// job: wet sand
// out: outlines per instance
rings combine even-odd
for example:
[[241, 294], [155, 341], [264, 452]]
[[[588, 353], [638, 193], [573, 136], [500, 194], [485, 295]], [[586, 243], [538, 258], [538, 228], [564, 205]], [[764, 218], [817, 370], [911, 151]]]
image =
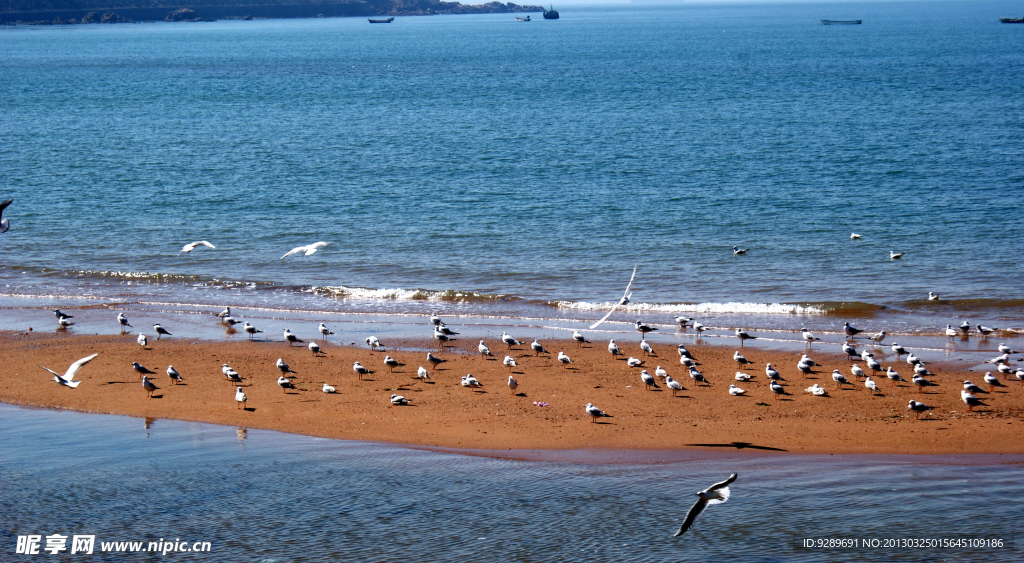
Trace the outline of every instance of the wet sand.
[[[674, 346], [653, 343], [656, 355], [648, 359], [638, 347], [639, 338], [617, 341], [625, 354], [645, 360], [644, 368], [629, 368], [624, 357], [613, 359], [603, 341], [579, 347], [573, 341], [544, 341], [550, 353], [535, 356], [527, 343], [510, 352], [519, 365], [510, 372], [520, 386], [513, 395], [506, 384], [510, 371], [500, 361], [507, 351], [501, 341], [488, 341], [495, 357], [485, 359], [476, 352], [477, 340], [463, 339], [438, 352], [434, 341], [387, 341], [387, 353], [404, 364], [392, 372], [382, 363], [386, 353], [322, 342], [326, 356], [314, 357], [308, 349], [275, 340], [232, 342], [195, 341], [177, 337], [150, 341], [150, 349], [141, 349], [133, 335], [81, 336], [66, 334], [5, 333], [0, 336], [0, 402], [89, 412], [198, 421], [335, 438], [376, 441], [465, 450], [670, 450], [814, 453], [909, 454], [1024, 453], [1018, 434], [1024, 419], [1024, 383], [1006, 380], [990, 394], [979, 395], [987, 405], [968, 412], [959, 395], [965, 378], [984, 387], [982, 373], [952, 364], [930, 363], [933, 386], [924, 392], [909, 383], [892, 384], [882, 373], [874, 378], [883, 393], [873, 395], [859, 382], [841, 389], [829, 375], [837, 368], [853, 382], [847, 357], [815, 349], [808, 354], [823, 365], [807, 376], [796, 371], [797, 353], [762, 349], [749, 342], [741, 352], [756, 365], [744, 371], [754, 376], [752, 382], [735, 382], [734, 348], [700, 344], [688, 346], [711, 385], [696, 385], [687, 375]], [[71, 362], [96, 352], [100, 356], [79, 370], [80, 387], [73, 389], [57, 385], [39, 364], [63, 374]], [[638, 375], [645, 367], [652, 375], [659, 364], [686, 388], [674, 396], [661, 379], [656, 390], [647, 390]], [[234, 386], [220, 372], [225, 362], [242, 374], [247, 410], [237, 409]], [[151, 378], [160, 388], [150, 400], [131, 364], [134, 360], [158, 373]], [[297, 372], [291, 379], [298, 390], [283, 392], [277, 383], [276, 359], [282, 358]], [[784, 376], [787, 394], [779, 397], [769, 390], [764, 363], [771, 362]], [[936, 407], [918, 420], [906, 407], [910, 398]], [[583, 408], [589, 401], [613, 416], [593, 423]], [[459, 379], [470, 372], [484, 385], [476, 389], [461, 387]], [[165, 371], [171, 364], [181, 373], [185, 385], [171, 385]], [[815, 397], [803, 390], [815, 382], [829, 390], [827, 397]], [[890, 364], [909, 381], [913, 369], [903, 360]], [[388, 401], [393, 392], [412, 400], [411, 406], [392, 406]], [[351, 368], [355, 360], [374, 371], [360, 380]], [[435, 368], [426, 362], [426, 349], [448, 361]], [[554, 359], [562, 349], [575, 361], [565, 369]], [[731, 383], [747, 389], [747, 397], [732, 397], [727, 391]], [[414, 377], [420, 364], [430, 371], [430, 379], [422, 382]], [[338, 389], [334, 395], [320, 391], [325, 382]]]

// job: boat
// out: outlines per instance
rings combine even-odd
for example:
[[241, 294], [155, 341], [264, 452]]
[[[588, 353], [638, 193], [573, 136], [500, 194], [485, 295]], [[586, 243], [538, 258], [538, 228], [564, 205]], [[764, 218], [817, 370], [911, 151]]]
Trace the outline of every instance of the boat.
[[551, 9], [543, 12], [543, 18], [551, 20], [555, 19], [559, 19], [559, 13], [553, 9], [553, 5], [551, 5]]
[[382, 19], [376, 19], [370, 18], [368, 19], [369, 23], [390, 23], [396, 18], [392, 17], [388, 17], [390, 18]]
[[1024, 18], [1002, 18], [1001, 16], [1000, 21], [1003, 23], [1024, 23]]
[[862, 23], [862, 20], [830, 20], [822, 19], [821, 23], [825, 25], [858, 25]]
[[516, 21], [519, 22], [527, 22], [531, 21], [531, 18], [528, 14], [525, 18], [521, 17], [516, 17]]

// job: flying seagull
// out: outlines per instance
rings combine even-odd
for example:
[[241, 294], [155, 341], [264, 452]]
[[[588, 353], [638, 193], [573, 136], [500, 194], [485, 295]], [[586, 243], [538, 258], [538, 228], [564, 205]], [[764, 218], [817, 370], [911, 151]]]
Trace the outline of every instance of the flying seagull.
[[729, 478], [722, 482], [713, 485], [707, 489], [696, 493], [699, 498], [689, 510], [682, 525], [673, 537], [677, 537], [683, 534], [692, 526], [696, 519], [708, 504], [720, 504], [725, 502], [729, 499], [730, 493], [728, 486], [737, 479], [737, 474], [733, 473]]
[[291, 250], [280, 258], [283, 259], [288, 256], [298, 253], [303, 252], [306, 257], [313, 254], [321, 247], [327, 246], [329, 243], [321, 241], [309, 245], [297, 247]]
[[622, 298], [611, 309], [604, 317], [589, 327], [590, 330], [595, 329], [608, 319], [615, 310], [621, 305], [625, 305], [629, 303], [631, 296], [630, 289], [634, 280], [637, 269], [637, 265], [635, 264], [632, 275]]
[[178, 254], [184, 253], [188, 254], [189, 253], [196, 248], [200, 246], [204, 246], [213, 249], [217, 248], [214, 245], [206, 241], [197, 241], [184, 245], [182, 249]]
[[75, 388], [82, 382], [80, 381], [73, 381], [76, 374], [81, 367], [98, 356], [97, 353], [81, 359], [73, 363], [63, 376], [54, 371], [42, 366], [38, 366], [54, 375], [54, 381], [62, 385]]
[[[6, 232], [9, 228], [9, 220], [5, 219], [0, 219], [0, 233]], [[0, 203], [0, 217], [2, 217], [3, 210], [13, 202], [13, 199], [8, 199]]]

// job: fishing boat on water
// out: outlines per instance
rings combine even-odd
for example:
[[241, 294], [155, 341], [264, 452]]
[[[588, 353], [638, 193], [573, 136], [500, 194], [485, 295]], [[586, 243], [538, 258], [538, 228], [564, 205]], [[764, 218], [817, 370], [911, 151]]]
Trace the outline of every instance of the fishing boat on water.
[[1000, 21], [1003, 23], [1024, 23], [1024, 18], [1002, 18], [1001, 16]]
[[862, 20], [830, 20], [822, 19], [821, 22], [824, 25], [858, 25], [862, 23]]
[[531, 17], [528, 15], [525, 17], [517, 17], [515, 18], [517, 22], [526, 22], [531, 21]]
[[369, 23], [390, 23], [396, 18], [392, 17], [388, 17], [390, 18], [382, 19], [378, 19], [370, 18], [368, 19]]
[[551, 9], [543, 13], [543, 19], [559, 19], [559, 13], [553, 9], [553, 5], [550, 5]]

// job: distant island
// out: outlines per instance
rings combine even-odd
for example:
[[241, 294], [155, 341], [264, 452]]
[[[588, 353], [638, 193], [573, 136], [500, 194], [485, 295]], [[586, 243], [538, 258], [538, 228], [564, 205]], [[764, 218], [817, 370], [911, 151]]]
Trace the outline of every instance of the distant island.
[[543, 7], [493, 1], [484, 4], [472, 5], [435, 0], [266, 0], [249, 3], [227, 0], [6, 0], [0, 3], [0, 25], [46, 25], [124, 23], [147, 21], [214, 21], [220, 19], [302, 18], [323, 17], [408, 16], [427, 15], [544, 12]]

